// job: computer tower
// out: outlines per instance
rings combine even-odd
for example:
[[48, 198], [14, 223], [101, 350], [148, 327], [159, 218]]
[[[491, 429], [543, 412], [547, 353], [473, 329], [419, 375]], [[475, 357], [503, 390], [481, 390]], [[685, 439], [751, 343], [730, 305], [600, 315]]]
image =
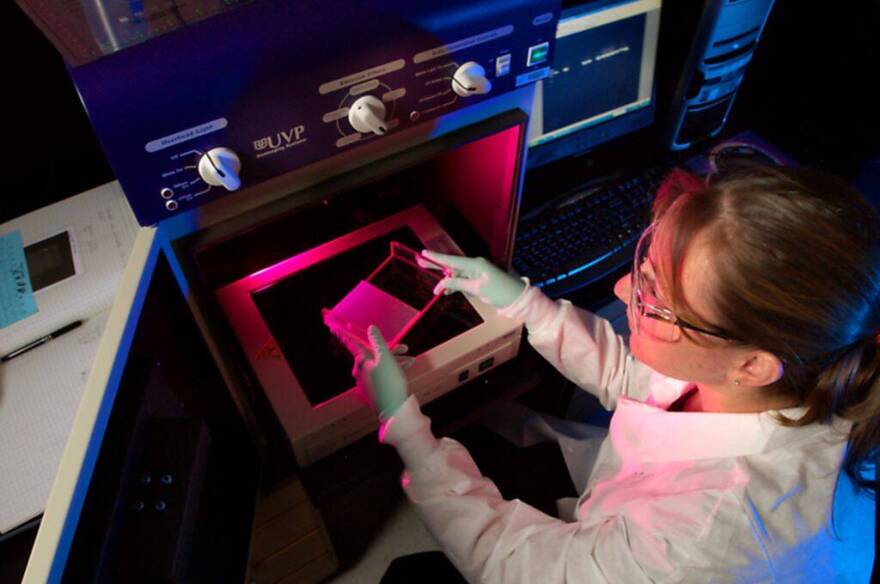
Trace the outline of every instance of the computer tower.
[[690, 50], [671, 102], [665, 140], [672, 150], [682, 150], [701, 140], [717, 135], [725, 124], [748, 65], [751, 60], [773, 4], [773, 0], [706, 0]]

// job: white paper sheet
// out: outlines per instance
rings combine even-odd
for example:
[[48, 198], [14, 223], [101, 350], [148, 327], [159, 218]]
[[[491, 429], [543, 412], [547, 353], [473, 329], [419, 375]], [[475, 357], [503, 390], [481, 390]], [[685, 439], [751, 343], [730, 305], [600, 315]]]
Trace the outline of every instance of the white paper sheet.
[[42, 513], [46, 503], [104, 327], [109, 309], [87, 320], [81, 327], [0, 365], [0, 478], [0, 534]]
[[0, 225], [0, 234], [19, 229], [25, 246], [67, 229], [74, 235], [78, 256], [77, 275], [35, 292], [38, 313], [0, 330], [0, 354], [4, 355], [67, 324], [79, 319], [83, 325], [0, 365], [0, 533], [6, 532], [41, 513], [44, 509], [110, 309], [139, 227], [118, 184], [114, 181]]

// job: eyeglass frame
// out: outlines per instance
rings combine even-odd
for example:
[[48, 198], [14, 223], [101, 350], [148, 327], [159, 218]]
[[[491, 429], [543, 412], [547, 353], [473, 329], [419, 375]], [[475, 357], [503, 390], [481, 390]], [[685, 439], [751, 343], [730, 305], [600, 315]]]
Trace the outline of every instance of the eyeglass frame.
[[[732, 342], [743, 342], [735, 337], [721, 330], [713, 331], [692, 324], [674, 314], [670, 308], [659, 306], [646, 302], [643, 297], [642, 285], [643, 275], [641, 268], [641, 252], [645, 241], [648, 235], [652, 234], [657, 224], [652, 222], [641, 234], [636, 245], [630, 276], [630, 305], [634, 311], [634, 315], [638, 318], [651, 318], [682, 329], [686, 329]], [[638, 330], [638, 320], [635, 326]], [[651, 312], [645, 311], [647, 307]]]

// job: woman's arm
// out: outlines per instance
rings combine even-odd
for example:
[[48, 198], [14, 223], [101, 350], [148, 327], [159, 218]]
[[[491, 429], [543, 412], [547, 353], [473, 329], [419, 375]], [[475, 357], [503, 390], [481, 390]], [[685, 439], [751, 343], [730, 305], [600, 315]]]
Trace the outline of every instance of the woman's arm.
[[[626, 505], [636, 510], [631, 513], [620, 510], [590, 522], [566, 523], [546, 515], [519, 501], [505, 501], [494, 484], [482, 476], [466, 449], [452, 439], [437, 440], [430, 430], [430, 421], [421, 412], [414, 396], [409, 396], [403, 371], [376, 327], [369, 327], [370, 347], [351, 347], [357, 350], [355, 370], [358, 386], [381, 414], [380, 440], [394, 446], [406, 466], [402, 484], [431, 531], [455, 564], [472, 582], [643, 582], [664, 575], [703, 532], [704, 514], [699, 512], [707, 506], [702, 497], [686, 492], [686, 500], [674, 505], [679, 511], [673, 519], [661, 508], [656, 514], [651, 506], [652, 497]], [[650, 578], [642, 564], [647, 560], [650, 566]], [[673, 548], [678, 548], [678, 558], [671, 558]]]
[[467, 450], [459, 443], [450, 439], [437, 440], [430, 431], [430, 421], [421, 413], [414, 397], [410, 397], [382, 427], [379, 440], [395, 446], [407, 467], [402, 480], [404, 489], [422, 518], [449, 558], [470, 582], [496, 583], [617, 582], [635, 583], [651, 581], [637, 561], [632, 545], [640, 535], [630, 531], [624, 518], [617, 516], [597, 525], [587, 526], [580, 523], [567, 523], [545, 514], [519, 500], [505, 501], [492, 481], [482, 476]]
[[646, 398], [650, 369], [632, 359], [624, 341], [614, 333], [609, 323], [585, 311], [575, 311], [571, 303], [565, 301], [553, 302], [538, 289], [527, 285], [527, 281], [516, 278], [484, 259], [448, 255], [425, 250], [421, 254], [435, 265], [442, 265], [448, 273], [438, 284], [435, 293], [443, 290], [447, 293], [458, 291], [477, 297], [483, 302], [499, 309], [500, 313], [525, 323], [528, 329], [530, 343], [564, 375], [579, 386], [596, 395], [605, 409], [614, 409], [618, 395], [640, 399]]
[[567, 300], [552, 301], [537, 288], [529, 286], [514, 303], [501, 310], [501, 314], [521, 321], [526, 325], [530, 344], [568, 379], [597, 397], [607, 410], [615, 409], [618, 396], [642, 400], [647, 396], [651, 369], [632, 358], [624, 339], [615, 333], [609, 322], [587, 311], [577, 309]]

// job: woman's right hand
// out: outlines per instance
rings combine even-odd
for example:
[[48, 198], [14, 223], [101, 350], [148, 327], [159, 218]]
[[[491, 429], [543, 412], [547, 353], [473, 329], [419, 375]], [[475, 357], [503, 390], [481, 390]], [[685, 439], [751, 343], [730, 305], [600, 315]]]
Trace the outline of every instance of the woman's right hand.
[[394, 351], [390, 350], [382, 334], [377, 326], [371, 325], [368, 330], [370, 347], [358, 346], [354, 348], [355, 362], [353, 372], [358, 387], [370, 403], [378, 412], [380, 419], [386, 420], [394, 415], [399, 407], [409, 396], [406, 377]]
[[507, 307], [517, 300], [526, 288], [526, 283], [500, 269], [484, 258], [473, 258], [444, 254], [423, 249], [422, 255], [432, 261], [442, 265], [451, 271], [452, 275], [444, 278], [438, 283], [435, 289], [435, 294], [441, 291], [451, 292], [459, 291], [476, 296], [485, 303], [499, 309]]

